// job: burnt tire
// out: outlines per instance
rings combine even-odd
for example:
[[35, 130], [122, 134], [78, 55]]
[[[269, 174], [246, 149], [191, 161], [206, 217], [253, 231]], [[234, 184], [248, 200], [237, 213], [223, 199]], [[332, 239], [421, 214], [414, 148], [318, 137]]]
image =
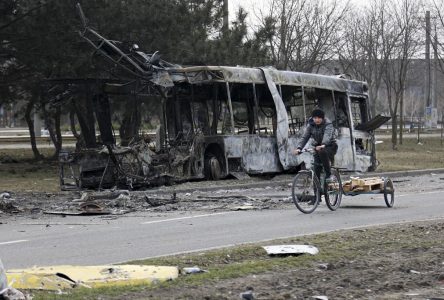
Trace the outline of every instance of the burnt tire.
[[384, 181], [384, 187], [383, 191], [384, 195], [384, 199], [386, 204], [389, 208], [393, 207], [394, 203], [394, 197], [395, 199], [394, 192], [395, 192], [394, 189], [393, 183], [391, 179], [385, 178]]
[[212, 180], [218, 180], [222, 178], [222, 166], [219, 160], [216, 155], [215, 155], [211, 153], [205, 156], [204, 166], [205, 178]]

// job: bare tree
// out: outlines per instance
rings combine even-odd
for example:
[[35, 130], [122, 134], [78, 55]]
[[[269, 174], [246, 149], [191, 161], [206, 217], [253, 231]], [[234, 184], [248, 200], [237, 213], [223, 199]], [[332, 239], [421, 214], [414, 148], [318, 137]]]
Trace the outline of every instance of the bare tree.
[[332, 58], [334, 54], [333, 47], [337, 42], [337, 37], [336, 33], [340, 28], [345, 15], [349, 8], [348, 2], [345, 3], [334, 0], [330, 1], [288, 0], [272, 0], [268, 12], [260, 11], [259, 17], [259, 21], [261, 25], [259, 31], [266, 32], [268, 46], [270, 50], [270, 55], [272, 59], [272, 63], [282, 69], [287, 69], [310, 72], [318, 71], [320, 66], [326, 61]]
[[[431, 8], [433, 9], [432, 15], [436, 17], [437, 21], [439, 24], [441, 29], [444, 28], [444, 2], [439, 0], [434, 0], [430, 1], [432, 2]], [[442, 73], [444, 73], [444, 60], [443, 56], [439, 54], [443, 52], [444, 48], [444, 44], [438, 41], [441, 39], [437, 36], [437, 38], [432, 45], [434, 48], [436, 47], [438, 51], [439, 58], [438, 62], [439, 68]]]
[[383, 79], [386, 87], [390, 113], [392, 120], [392, 149], [396, 150], [398, 141], [397, 137], [398, 115], [398, 108], [400, 112], [400, 143], [402, 141], [404, 93], [412, 60], [418, 53], [420, 44], [418, 41], [418, 34], [421, 27], [419, 21], [420, 20], [417, 15], [420, 10], [418, 2], [414, 2], [407, 0], [392, 2], [389, 13], [391, 17], [390, 28], [392, 29], [390, 33], [385, 32], [384, 39], [389, 47], [385, 48], [391, 50], [388, 54], [389, 59]]
[[[396, 150], [397, 141], [398, 123], [402, 126], [403, 120], [404, 91], [405, 91], [412, 60], [417, 56], [419, 48], [420, 19], [418, 15], [421, 11], [421, 4], [408, 0], [373, 0], [368, 9], [357, 10], [348, 16], [349, 26], [343, 29], [341, 41], [337, 48], [337, 54], [339, 61], [345, 72], [351, 73], [357, 78], [368, 82], [370, 90], [370, 100], [372, 115], [376, 115], [377, 99], [380, 89], [384, 86], [386, 90], [386, 96], [388, 109], [392, 118], [392, 148]], [[401, 112], [401, 120], [398, 120], [398, 112]], [[399, 136], [402, 144], [402, 129]]]
[[355, 9], [352, 13], [347, 16], [346, 22], [348, 25], [343, 28], [341, 35], [340, 42], [337, 44], [336, 51], [339, 62], [344, 72], [352, 74], [356, 78], [365, 81], [369, 84], [369, 99], [372, 115], [376, 115], [377, 97], [390, 54], [390, 46], [384, 36], [387, 32], [389, 17], [387, 13], [386, 1], [377, 0], [373, 0], [368, 9]]

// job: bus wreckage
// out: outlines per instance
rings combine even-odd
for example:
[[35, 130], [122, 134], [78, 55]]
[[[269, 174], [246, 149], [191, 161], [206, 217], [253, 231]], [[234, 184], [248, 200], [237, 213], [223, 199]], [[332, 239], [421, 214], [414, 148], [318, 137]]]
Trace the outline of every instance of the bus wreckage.
[[[125, 74], [120, 81], [100, 80], [100, 90], [94, 97], [93, 111], [97, 120], [102, 146], [92, 143], [73, 152], [60, 152], [60, 176], [62, 189], [79, 188], [99, 189], [122, 185], [132, 188], [147, 187], [198, 179], [217, 180], [231, 175], [238, 178], [247, 175], [275, 174], [285, 172], [294, 172], [311, 164], [311, 156], [307, 154], [294, 155], [293, 151], [302, 136], [308, 116], [315, 107], [322, 108], [337, 130], [338, 151], [335, 157], [335, 166], [351, 171], [365, 172], [374, 170], [377, 166], [374, 130], [387, 121], [388, 117], [378, 116], [371, 120], [368, 99], [368, 87], [366, 83], [347, 79], [342, 76], [329, 76], [277, 70], [272, 68], [258, 68], [211, 66], [200, 66], [184, 67], [161, 60], [158, 53], [146, 54], [134, 46], [127, 50], [117, 42], [106, 39], [89, 27], [79, 6], [84, 28], [80, 35], [93, 46], [95, 52], [120, 68]], [[162, 108], [161, 121], [154, 138], [150, 139], [143, 135], [137, 136], [125, 147], [117, 145], [113, 135], [109, 100], [107, 96], [124, 91], [128, 94], [142, 97], [147, 94], [158, 96]]]

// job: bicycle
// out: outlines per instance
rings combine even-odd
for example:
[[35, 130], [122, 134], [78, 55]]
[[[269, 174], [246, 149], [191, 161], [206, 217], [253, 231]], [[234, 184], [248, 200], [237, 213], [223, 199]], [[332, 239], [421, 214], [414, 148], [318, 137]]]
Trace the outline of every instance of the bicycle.
[[[342, 185], [340, 175], [337, 169], [332, 166], [331, 175], [331, 180], [325, 180], [325, 172], [323, 167], [322, 169], [320, 182], [315, 173], [315, 167], [319, 164], [313, 163], [310, 170], [302, 170], [294, 177], [292, 187], [292, 194], [293, 202], [300, 211], [306, 214], [312, 213], [317, 207], [321, 201], [321, 194], [324, 194], [326, 205], [331, 211], [335, 211], [340, 205], [342, 197]], [[305, 149], [301, 151], [313, 154], [315, 150], [313, 149]]]

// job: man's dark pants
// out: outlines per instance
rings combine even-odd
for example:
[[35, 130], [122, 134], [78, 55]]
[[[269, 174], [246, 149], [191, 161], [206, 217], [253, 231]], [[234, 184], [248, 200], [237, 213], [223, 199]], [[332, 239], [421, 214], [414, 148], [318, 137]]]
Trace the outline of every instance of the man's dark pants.
[[337, 153], [338, 147], [336, 143], [332, 143], [334, 144], [327, 145], [322, 149], [320, 151], [316, 151], [314, 155], [315, 171], [316, 176], [320, 179], [320, 175], [322, 171], [322, 168], [324, 168], [326, 176], [326, 178], [329, 178], [331, 174], [331, 162], [333, 162], [335, 154]]

